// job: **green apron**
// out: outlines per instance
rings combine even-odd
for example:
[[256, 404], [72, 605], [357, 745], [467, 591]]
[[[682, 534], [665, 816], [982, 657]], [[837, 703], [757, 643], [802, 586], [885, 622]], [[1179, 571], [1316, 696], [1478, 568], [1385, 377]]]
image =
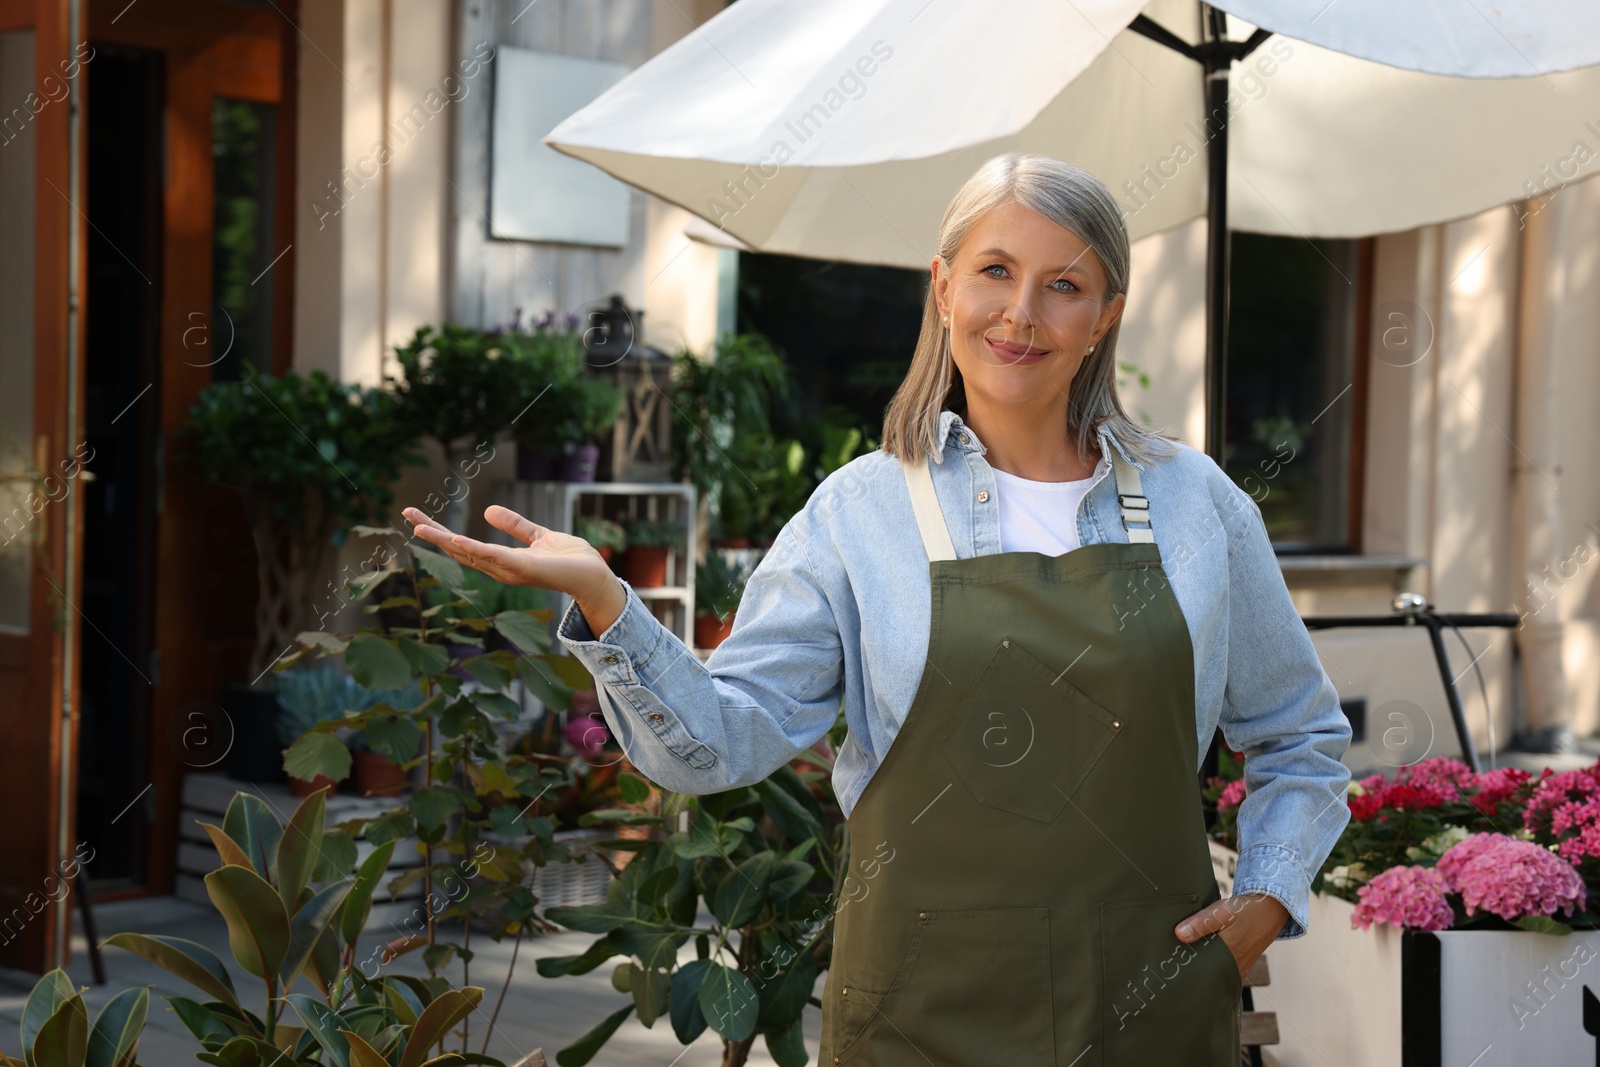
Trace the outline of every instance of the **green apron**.
[[1237, 1067], [1241, 980], [1230, 950], [1216, 935], [1186, 946], [1172, 932], [1179, 921], [1220, 898], [1207, 846], [1198, 780], [1193, 652], [1185, 620], [1163, 571], [1137, 469], [1112, 449], [1111, 455], [1128, 543], [1090, 544], [1056, 557], [1019, 550], [957, 560], [925, 462], [904, 467], [920, 531], [929, 556], [932, 597], [927, 663], [908, 716], [849, 817], [850, 868], [836, 913], [833, 954], [825, 985], [821, 1063], [896, 1067], [1162, 1067]]

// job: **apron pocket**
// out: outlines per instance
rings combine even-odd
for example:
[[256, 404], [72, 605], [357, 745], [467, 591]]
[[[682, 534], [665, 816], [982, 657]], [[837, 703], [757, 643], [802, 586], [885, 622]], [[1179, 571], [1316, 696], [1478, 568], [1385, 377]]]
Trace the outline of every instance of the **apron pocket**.
[[1048, 907], [972, 910], [930, 910], [917, 913], [907, 954], [891, 988], [882, 996], [865, 992], [858, 1003], [856, 988], [834, 1002], [840, 1011], [841, 1065], [870, 1044], [876, 1061], [948, 1064], [1006, 1063], [1009, 1067], [1055, 1067], [1055, 1052]]
[[1232, 1067], [1239, 1062], [1239, 1040], [1241, 979], [1230, 949], [1215, 933], [1194, 944], [1181, 943], [1173, 932], [1178, 922], [1216, 900], [1214, 888], [1210, 897], [1190, 893], [1101, 903], [1104, 1015], [1105, 1067], [1130, 1067], [1179, 1061], [1195, 1067]]
[[947, 761], [979, 803], [1044, 823], [1054, 822], [1121, 728], [1116, 716], [1059, 677], [1066, 672], [1052, 670], [1021, 648], [1015, 640], [999, 645], [981, 674], [934, 736]]

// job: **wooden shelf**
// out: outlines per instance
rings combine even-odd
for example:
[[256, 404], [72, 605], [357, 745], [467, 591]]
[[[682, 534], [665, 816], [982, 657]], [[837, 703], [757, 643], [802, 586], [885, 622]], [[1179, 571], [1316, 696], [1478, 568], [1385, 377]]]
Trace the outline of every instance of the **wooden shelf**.
[[[651, 608], [652, 614], [690, 646], [693, 640], [695, 566], [693, 548], [697, 541], [698, 502], [695, 487], [689, 483], [611, 482], [578, 483], [546, 481], [500, 481], [491, 486], [492, 501], [517, 512], [545, 528], [573, 534], [578, 516], [607, 518], [618, 522], [633, 518], [679, 523], [684, 528], [687, 551], [669, 551], [667, 575], [670, 585], [634, 590]], [[508, 545], [515, 543], [500, 531], [490, 531], [489, 540]], [[558, 594], [557, 619], [563, 615], [571, 599]]]

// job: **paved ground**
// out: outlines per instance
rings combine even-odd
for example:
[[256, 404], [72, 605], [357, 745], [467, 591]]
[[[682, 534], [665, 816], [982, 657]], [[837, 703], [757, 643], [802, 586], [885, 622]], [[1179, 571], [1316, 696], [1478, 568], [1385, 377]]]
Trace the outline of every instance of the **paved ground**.
[[[539, 956], [578, 954], [593, 942], [592, 934], [566, 933], [524, 941], [515, 973], [488, 1050], [509, 1063], [540, 1047], [553, 1067], [555, 1053], [627, 1001], [611, 987], [609, 964], [583, 976], [548, 980], [538, 975], [533, 966]], [[158, 996], [165, 994], [197, 996], [193, 988], [122, 950], [105, 950], [109, 985], [93, 987], [85, 940], [75, 936], [70, 975], [81, 985], [88, 985], [87, 998], [93, 1013], [118, 991], [140, 983], [153, 986], [150, 1021], [141, 1044], [140, 1061], [148, 1067], [168, 1067], [195, 1062], [196, 1043]], [[212, 909], [172, 898], [151, 898], [98, 906], [95, 912], [101, 938], [125, 930], [184, 937], [206, 944], [229, 962], [242, 1000], [248, 1005], [259, 1005], [263, 987], [230, 963], [225, 923]], [[666, 1019], [647, 1029], [631, 1016], [591, 1063], [599, 1067], [717, 1067], [721, 1058], [721, 1041], [709, 1030], [687, 1049], [678, 1043]], [[488, 987], [483, 1013], [472, 1018], [472, 1048], [477, 1051], [511, 954], [511, 942], [500, 945], [475, 934], [471, 981]], [[16, 1056], [20, 1015], [34, 976], [0, 970], [0, 1050]], [[820, 1012], [809, 1008], [804, 1029], [814, 1063], [820, 1036]], [[423, 973], [418, 953], [392, 965], [405, 973]], [[758, 1041], [748, 1061], [753, 1065], [772, 1065], [763, 1043]], [[689, 943], [683, 958], [693, 959], [693, 942]]]

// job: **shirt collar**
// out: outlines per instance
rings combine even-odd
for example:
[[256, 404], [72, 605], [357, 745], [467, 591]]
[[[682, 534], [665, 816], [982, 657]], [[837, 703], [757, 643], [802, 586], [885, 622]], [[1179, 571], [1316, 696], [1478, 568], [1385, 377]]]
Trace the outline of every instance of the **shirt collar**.
[[[986, 449], [977, 436], [953, 410], [945, 409], [940, 412], [938, 436], [941, 462], [947, 448], [984, 454]], [[1128, 462], [1141, 471], [1145, 470], [1144, 465], [1132, 457], [1122, 443], [1103, 424], [1096, 429], [1103, 461], [1107, 455], [1107, 448], [1115, 448]]]

